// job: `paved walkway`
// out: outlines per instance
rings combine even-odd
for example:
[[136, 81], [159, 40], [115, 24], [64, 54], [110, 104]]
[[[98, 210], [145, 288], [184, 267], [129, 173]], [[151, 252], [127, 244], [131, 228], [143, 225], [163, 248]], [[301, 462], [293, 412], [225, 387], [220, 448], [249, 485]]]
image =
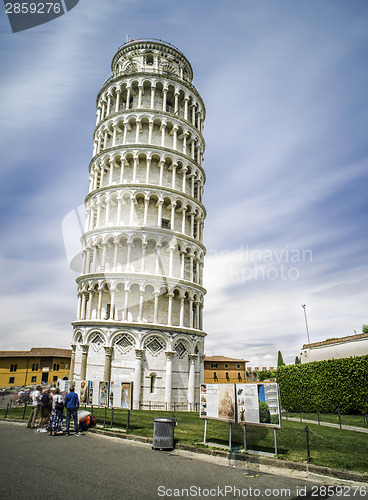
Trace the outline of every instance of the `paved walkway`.
[[[305, 419], [302, 419], [302, 423], [320, 425], [335, 428], [340, 428], [340, 425], [338, 424], [326, 422], [321, 422], [318, 424], [318, 421]], [[368, 435], [368, 428], [359, 427], [353, 426], [341, 425], [341, 429], [345, 430], [349, 430], [358, 432], [367, 433]], [[282, 420], [286, 420], [300, 422], [300, 418], [288, 417], [287, 420], [284, 416]]]
[[110, 498], [140, 500], [152, 500], [171, 497], [186, 499], [191, 497], [236, 500], [243, 498], [257, 500], [261, 497], [272, 500], [327, 499], [326, 495], [318, 495], [319, 490], [326, 491], [326, 486], [330, 484], [329, 500], [335, 500], [333, 493], [337, 484], [348, 488], [350, 483], [330, 477], [303, 476], [291, 474], [282, 475], [279, 470], [262, 470], [254, 464], [242, 463], [235, 467], [226, 467], [226, 458], [208, 457], [183, 450], [164, 452], [153, 450], [150, 443], [142, 443], [104, 436], [88, 432], [79, 437], [71, 436], [49, 437], [47, 433], [37, 433], [26, 428], [24, 424], [0, 422], [0, 433], [1, 450], [0, 459], [0, 474], [1, 498], [9, 500], [27, 500], [41, 498], [84, 500]]

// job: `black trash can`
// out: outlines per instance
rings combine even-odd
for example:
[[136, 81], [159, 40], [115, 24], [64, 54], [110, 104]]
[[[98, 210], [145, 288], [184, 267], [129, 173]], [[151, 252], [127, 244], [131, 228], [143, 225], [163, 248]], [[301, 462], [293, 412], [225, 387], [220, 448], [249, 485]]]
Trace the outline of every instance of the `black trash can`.
[[175, 418], [166, 417], [168, 418], [154, 418], [154, 427], [153, 442], [152, 449], [167, 450], [174, 449], [174, 436]]

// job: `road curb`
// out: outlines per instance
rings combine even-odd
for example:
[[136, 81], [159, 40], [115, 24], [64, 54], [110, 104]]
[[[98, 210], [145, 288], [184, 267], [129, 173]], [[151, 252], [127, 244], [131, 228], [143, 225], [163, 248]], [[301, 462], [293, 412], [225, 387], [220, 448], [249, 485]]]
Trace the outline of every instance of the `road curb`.
[[[246, 455], [238, 455], [237, 462], [246, 462], [252, 464], [286, 469], [312, 473], [321, 476], [326, 476], [335, 478], [363, 483], [368, 483], [368, 474], [320, 466], [312, 464], [291, 461], [274, 458], [260, 456]], [[153, 444], [153, 439], [149, 437], [144, 437], [108, 429], [100, 428], [88, 429], [90, 433], [129, 440], [149, 444]], [[227, 458], [228, 452], [210, 448], [199, 447], [183, 443], [175, 443], [175, 449], [194, 453]], [[26, 424], [18, 419], [0, 418], [0, 421], [22, 424]]]
[[[320, 466], [312, 464], [296, 462], [274, 458], [248, 455], [238, 455], [237, 462], [246, 462], [257, 465], [262, 465], [300, 471], [312, 473], [317, 475], [333, 477], [339, 479], [360, 482], [368, 482], [368, 474]], [[192, 453], [203, 454], [227, 458], [229, 452], [208, 448], [203, 448], [192, 445], [181, 443], [175, 443], [175, 449], [192, 452]], [[146, 443], [152, 444], [153, 439], [148, 437], [134, 436], [136, 435], [122, 433], [104, 429], [89, 429], [94, 433], [99, 434]]]

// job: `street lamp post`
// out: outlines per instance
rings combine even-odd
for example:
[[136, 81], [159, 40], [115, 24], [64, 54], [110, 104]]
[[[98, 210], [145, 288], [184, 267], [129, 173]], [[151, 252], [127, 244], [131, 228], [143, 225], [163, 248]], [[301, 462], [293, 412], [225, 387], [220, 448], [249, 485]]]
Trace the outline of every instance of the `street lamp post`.
[[304, 305], [306, 304], [302, 305], [302, 307], [304, 311], [305, 320], [307, 336], [308, 340], [308, 344], [310, 344], [309, 332], [308, 327], [306, 312], [306, 305]]

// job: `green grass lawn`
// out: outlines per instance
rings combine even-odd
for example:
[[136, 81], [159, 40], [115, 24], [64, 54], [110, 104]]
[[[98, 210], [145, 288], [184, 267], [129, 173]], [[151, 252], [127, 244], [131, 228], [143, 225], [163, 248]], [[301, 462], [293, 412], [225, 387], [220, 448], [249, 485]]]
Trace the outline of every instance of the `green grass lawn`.
[[[360, 472], [368, 472], [368, 434], [325, 427], [309, 423], [311, 463], [318, 465]], [[303, 462], [307, 461], [305, 423], [283, 420], [283, 428], [277, 431], [278, 457], [284, 460]], [[192, 412], [175, 412], [177, 423], [175, 430], [175, 438], [176, 442], [202, 446], [204, 434], [204, 420], [199, 418], [198, 413]], [[173, 412], [139, 410], [133, 410], [130, 415], [130, 433], [138, 436], [153, 437], [154, 417], [172, 416]], [[247, 449], [274, 453], [274, 434], [273, 429], [263, 427], [247, 426]], [[228, 445], [229, 425], [225, 422], [209, 420], [207, 430], [207, 442]], [[124, 430], [126, 425], [127, 415], [127, 410], [116, 409], [114, 412], [112, 426]], [[233, 443], [239, 443], [242, 447], [243, 429], [237, 424], [233, 424]], [[92, 413], [96, 416], [99, 426], [103, 426], [105, 412], [103, 408], [94, 408]], [[8, 412], [8, 418], [23, 418], [23, 408], [11, 408]], [[106, 427], [111, 428], [111, 410], [108, 408], [106, 415]], [[0, 410], [0, 417], [5, 417], [5, 410]], [[26, 415], [27, 419], [31, 408], [27, 408]]]
[[[368, 415], [364, 418], [363, 414], [349, 415], [341, 414], [341, 421], [342, 425], [346, 425], [358, 427], [367, 427]], [[301, 414], [299, 413], [283, 412], [283, 419], [285, 420], [288, 418], [295, 418], [299, 419], [302, 415], [302, 419], [309, 420], [313, 420], [318, 422], [318, 417], [317, 413], [310, 413], [304, 412]], [[330, 423], [339, 424], [339, 418], [338, 414], [328, 414], [320, 413], [319, 417], [321, 422], [326, 422]]]

